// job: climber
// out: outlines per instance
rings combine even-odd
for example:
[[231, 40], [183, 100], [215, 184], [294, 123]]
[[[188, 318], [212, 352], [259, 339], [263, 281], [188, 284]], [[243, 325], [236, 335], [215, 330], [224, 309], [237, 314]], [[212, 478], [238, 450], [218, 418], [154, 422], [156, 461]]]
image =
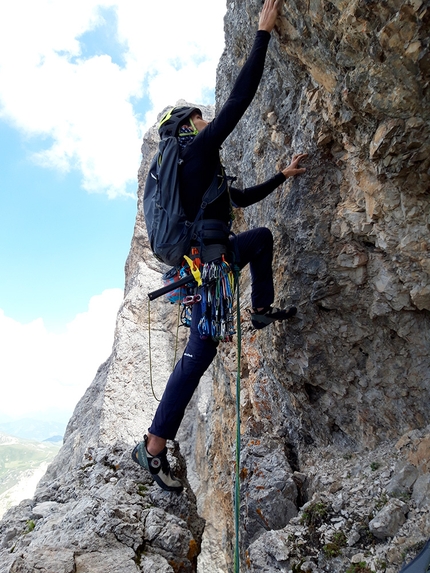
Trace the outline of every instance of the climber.
[[[189, 220], [193, 221], [204, 193], [210, 183], [219, 161], [219, 148], [234, 128], [250, 104], [256, 92], [263, 72], [267, 48], [278, 14], [280, 0], [265, 0], [259, 19], [259, 26], [251, 52], [238, 77], [228, 99], [212, 123], [205, 121], [197, 108], [173, 108], [160, 122], [159, 131], [162, 138], [167, 134], [179, 137], [183, 162], [180, 175], [180, 194], [182, 203]], [[133, 450], [132, 459], [150, 472], [160, 487], [166, 490], [180, 492], [183, 486], [180, 481], [172, 474], [167, 457], [166, 439], [174, 440], [186, 408], [202, 376], [216, 355], [218, 343], [210, 338], [200, 338], [198, 326], [202, 313], [201, 304], [195, 304], [193, 308], [190, 337], [182, 357], [176, 365], [169, 379], [147, 435]], [[289, 319], [297, 313], [295, 307], [283, 310], [272, 307], [274, 296], [272, 272], [273, 238], [269, 229], [263, 227], [244, 232], [230, 239], [224, 235], [223, 253], [234, 252], [238, 266], [242, 268], [249, 263], [252, 281], [252, 309], [251, 318], [254, 328], [261, 329], [273, 322]], [[262, 184], [243, 190], [230, 188], [230, 196], [226, 191], [205, 209], [205, 218], [229, 224], [231, 216], [231, 204], [237, 207], [246, 207], [265, 198], [288, 178], [304, 173], [306, 169], [298, 166], [308, 154], [295, 154], [290, 165]], [[207, 244], [213, 246], [214, 241], [208, 239]], [[217, 236], [215, 243], [221, 242]]]

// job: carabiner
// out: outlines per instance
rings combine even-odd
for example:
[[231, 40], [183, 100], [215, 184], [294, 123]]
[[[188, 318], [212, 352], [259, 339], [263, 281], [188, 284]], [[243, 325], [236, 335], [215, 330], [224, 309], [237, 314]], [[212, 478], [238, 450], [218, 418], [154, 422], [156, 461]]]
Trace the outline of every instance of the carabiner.
[[185, 305], [192, 305], [202, 301], [202, 296], [199, 294], [194, 294], [196, 295], [191, 295], [185, 296], [182, 302]]

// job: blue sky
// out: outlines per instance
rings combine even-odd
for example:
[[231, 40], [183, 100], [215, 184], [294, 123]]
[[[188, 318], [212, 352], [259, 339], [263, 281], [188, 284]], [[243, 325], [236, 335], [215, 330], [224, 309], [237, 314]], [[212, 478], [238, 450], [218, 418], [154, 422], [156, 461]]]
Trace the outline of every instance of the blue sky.
[[[156, 4], [132, 0], [89, 0], [83, 1], [17, 0], [0, 5], [0, 318], [0, 380], [7, 393], [3, 393], [0, 418], [25, 416], [49, 409], [71, 411], [111, 349], [116, 314], [122, 298], [124, 267], [132, 236], [136, 211], [136, 191], [142, 134], [155, 122], [158, 111], [182, 98], [197, 103], [213, 103], [216, 66], [223, 48], [223, 18], [226, 0], [207, 2], [184, 0], [180, 3], [183, 13], [204, 13], [211, 26], [178, 37], [172, 54], [172, 42], [159, 41], [159, 14], [176, 13], [178, 0], [160, 0]], [[177, 37], [177, 19], [163, 18], [164, 37]]]
[[61, 332], [77, 313], [85, 310], [91, 296], [100, 293], [107, 288], [122, 288], [124, 281], [123, 271], [131, 240], [137, 205], [132, 197], [120, 196], [114, 200], [101, 193], [92, 195], [81, 188], [79, 172], [63, 173], [33, 164], [30, 148], [38, 145], [38, 141], [27, 142], [18, 131], [0, 121], [0, 152], [3, 167], [0, 171], [0, 264], [3, 279], [0, 283], [0, 305], [6, 314], [25, 324], [42, 316], [48, 329]]

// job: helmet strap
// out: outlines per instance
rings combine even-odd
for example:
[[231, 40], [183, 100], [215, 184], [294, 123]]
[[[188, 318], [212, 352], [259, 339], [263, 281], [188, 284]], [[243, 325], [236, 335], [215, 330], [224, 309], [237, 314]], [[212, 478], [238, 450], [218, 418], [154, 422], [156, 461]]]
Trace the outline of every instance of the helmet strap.
[[190, 124], [193, 129], [193, 132], [190, 133], [190, 135], [197, 135], [199, 132], [195, 126], [190, 116], [189, 120]]

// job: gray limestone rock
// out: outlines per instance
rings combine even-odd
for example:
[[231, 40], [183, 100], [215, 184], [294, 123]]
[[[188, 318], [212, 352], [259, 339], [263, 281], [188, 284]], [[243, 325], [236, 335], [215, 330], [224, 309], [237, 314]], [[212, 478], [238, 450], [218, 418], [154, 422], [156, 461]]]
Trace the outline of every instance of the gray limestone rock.
[[282, 532], [269, 531], [259, 536], [254, 542], [250, 544], [248, 552], [249, 558], [249, 571], [254, 572], [258, 571], [262, 573], [289, 572], [291, 568], [289, 557], [290, 555], [288, 537]]
[[372, 534], [381, 539], [394, 536], [398, 531], [401, 525], [405, 522], [408, 509], [407, 504], [398, 499], [391, 499], [377, 514], [369, 523], [369, 529]]
[[46, 547], [42, 549], [35, 549], [33, 552], [14, 558], [13, 565], [10, 569], [6, 569], [5, 572], [16, 573], [34, 573], [35, 571], [43, 573], [77, 573], [82, 571], [75, 568], [75, 552], [70, 550]]
[[391, 495], [397, 495], [409, 492], [417, 479], [419, 475], [419, 471], [414, 465], [406, 463], [401, 463], [403, 464], [398, 464], [395, 468], [393, 477], [387, 486], [387, 493]]
[[430, 474], [426, 473], [418, 477], [414, 484], [412, 495], [412, 499], [415, 503], [418, 508], [428, 509], [430, 505]]
[[118, 550], [88, 553], [76, 556], [76, 573], [104, 573], [108, 571], [112, 573], [139, 573], [139, 568], [134, 561], [135, 556], [135, 552], [128, 548]]

